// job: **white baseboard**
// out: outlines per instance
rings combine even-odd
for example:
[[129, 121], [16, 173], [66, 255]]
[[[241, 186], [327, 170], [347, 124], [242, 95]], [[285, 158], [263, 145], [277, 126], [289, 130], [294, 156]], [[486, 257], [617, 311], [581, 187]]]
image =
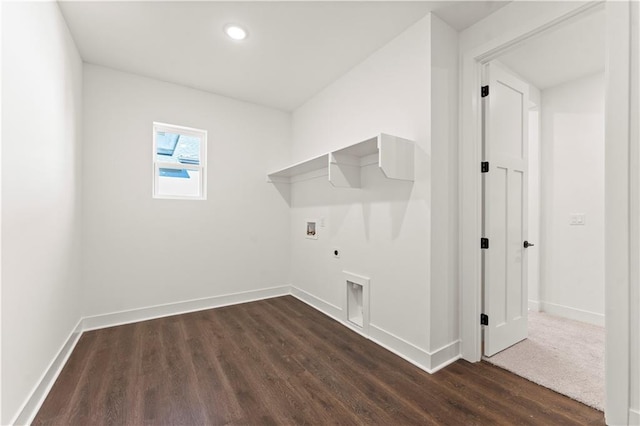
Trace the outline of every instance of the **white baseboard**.
[[460, 350], [460, 341], [457, 340], [430, 352], [418, 347], [411, 343], [375, 325], [370, 324], [370, 339], [381, 346], [430, 374], [434, 373], [457, 360], [461, 357]]
[[460, 341], [458, 340], [444, 346], [432, 352], [429, 352], [373, 324], [369, 324], [369, 334], [367, 335], [344, 320], [343, 309], [316, 297], [292, 285], [291, 290], [291, 294], [295, 297], [343, 325], [352, 330], [371, 340], [375, 343], [429, 373], [433, 373], [455, 361], [460, 358]]
[[82, 320], [79, 320], [77, 324], [68, 337], [35, 386], [10, 424], [15, 425], [28, 425], [32, 422], [67, 361], [76, 345], [82, 333]]
[[314, 296], [296, 287], [292, 286], [291, 289], [291, 295], [306, 304], [344, 326], [368, 339], [368, 336], [363, 331], [363, 330], [353, 325], [349, 322], [344, 320], [344, 310], [341, 308], [328, 302]]
[[567, 306], [544, 301], [540, 301], [540, 311], [553, 315], [600, 326], [604, 326], [605, 322], [605, 315], [583, 310]]
[[532, 300], [528, 300], [528, 309], [532, 311], [539, 312], [541, 311], [541, 303], [538, 301]]
[[294, 286], [291, 286], [290, 294], [308, 305], [342, 323], [343, 323], [343, 309], [308, 293]]
[[632, 426], [636, 426], [640, 425], [640, 410], [629, 409], [629, 425]]
[[460, 340], [456, 340], [434, 351], [429, 353], [431, 360], [431, 369], [430, 373], [434, 373], [456, 361], [462, 357], [461, 353]]
[[132, 323], [192, 312], [259, 300], [287, 295], [290, 294], [290, 286], [280, 286], [266, 289], [256, 290], [191, 300], [123, 311], [87, 317], [83, 318], [82, 323], [82, 330], [86, 331]]
[[344, 310], [341, 308], [328, 302], [314, 296], [296, 287], [292, 286], [291, 289], [291, 295], [306, 304], [330, 318], [336, 321], [342, 325], [359, 334], [366, 338], [370, 338], [362, 331], [364, 330], [355, 326], [349, 322], [344, 320]]
[[429, 373], [433, 372], [431, 368], [431, 358], [429, 353], [425, 350], [416, 346], [409, 342], [373, 324], [370, 324], [370, 339], [381, 346]]

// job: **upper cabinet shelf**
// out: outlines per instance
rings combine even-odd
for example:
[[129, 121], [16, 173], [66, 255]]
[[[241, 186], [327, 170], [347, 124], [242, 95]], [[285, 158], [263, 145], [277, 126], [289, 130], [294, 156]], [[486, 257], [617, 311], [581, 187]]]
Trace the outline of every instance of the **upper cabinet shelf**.
[[292, 165], [286, 168], [272, 172], [268, 174], [268, 181], [275, 183], [290, 183], [327, 173], [329, 182], [335, 187], [360, 188], [360, 168], [366, 165], [377, 164], [383, 172], [387, 178], [410, 181], [414, 181], [414, 142], [406, 139], [381, 133], [379, 136]]

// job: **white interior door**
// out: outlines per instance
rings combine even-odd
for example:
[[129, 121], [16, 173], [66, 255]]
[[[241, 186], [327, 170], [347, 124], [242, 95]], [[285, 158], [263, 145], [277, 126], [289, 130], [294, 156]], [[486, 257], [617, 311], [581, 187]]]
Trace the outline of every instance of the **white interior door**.
[[488, 323], [483, 328], [484, 355], [490, 356], [526, 338], [527, 334], [527, 275], [524, 243], [527, 231], [528, 105], [529, 97], [527, 84], [507, 72], [494, 63], [486, 66], [485, 80], [489, 87], [489, 94], [483, 98], [484, 118], [484, 161], [489, 163], [488, 172], [483, 173], [483, 233], [490, 246], [483, 250], [483, 311], [488, 317]]

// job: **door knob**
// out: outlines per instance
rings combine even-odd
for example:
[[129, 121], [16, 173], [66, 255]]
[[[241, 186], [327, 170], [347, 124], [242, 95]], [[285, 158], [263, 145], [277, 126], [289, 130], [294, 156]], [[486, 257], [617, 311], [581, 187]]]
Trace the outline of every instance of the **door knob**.
[[524, 248], [532, 247], [536, 245], [532, 243], [527, 242], [529, 241], [524, 241], [524, 245], [523, 243]]

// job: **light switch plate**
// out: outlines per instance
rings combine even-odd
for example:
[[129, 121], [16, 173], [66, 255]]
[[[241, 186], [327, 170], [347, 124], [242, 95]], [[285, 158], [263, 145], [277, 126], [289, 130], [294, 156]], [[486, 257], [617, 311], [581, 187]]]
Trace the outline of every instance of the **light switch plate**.
[[586, 224], [586, 215], [583, 213], [574, 213], [570, 215], [569, 225], [579, 226], [582, 226]]

